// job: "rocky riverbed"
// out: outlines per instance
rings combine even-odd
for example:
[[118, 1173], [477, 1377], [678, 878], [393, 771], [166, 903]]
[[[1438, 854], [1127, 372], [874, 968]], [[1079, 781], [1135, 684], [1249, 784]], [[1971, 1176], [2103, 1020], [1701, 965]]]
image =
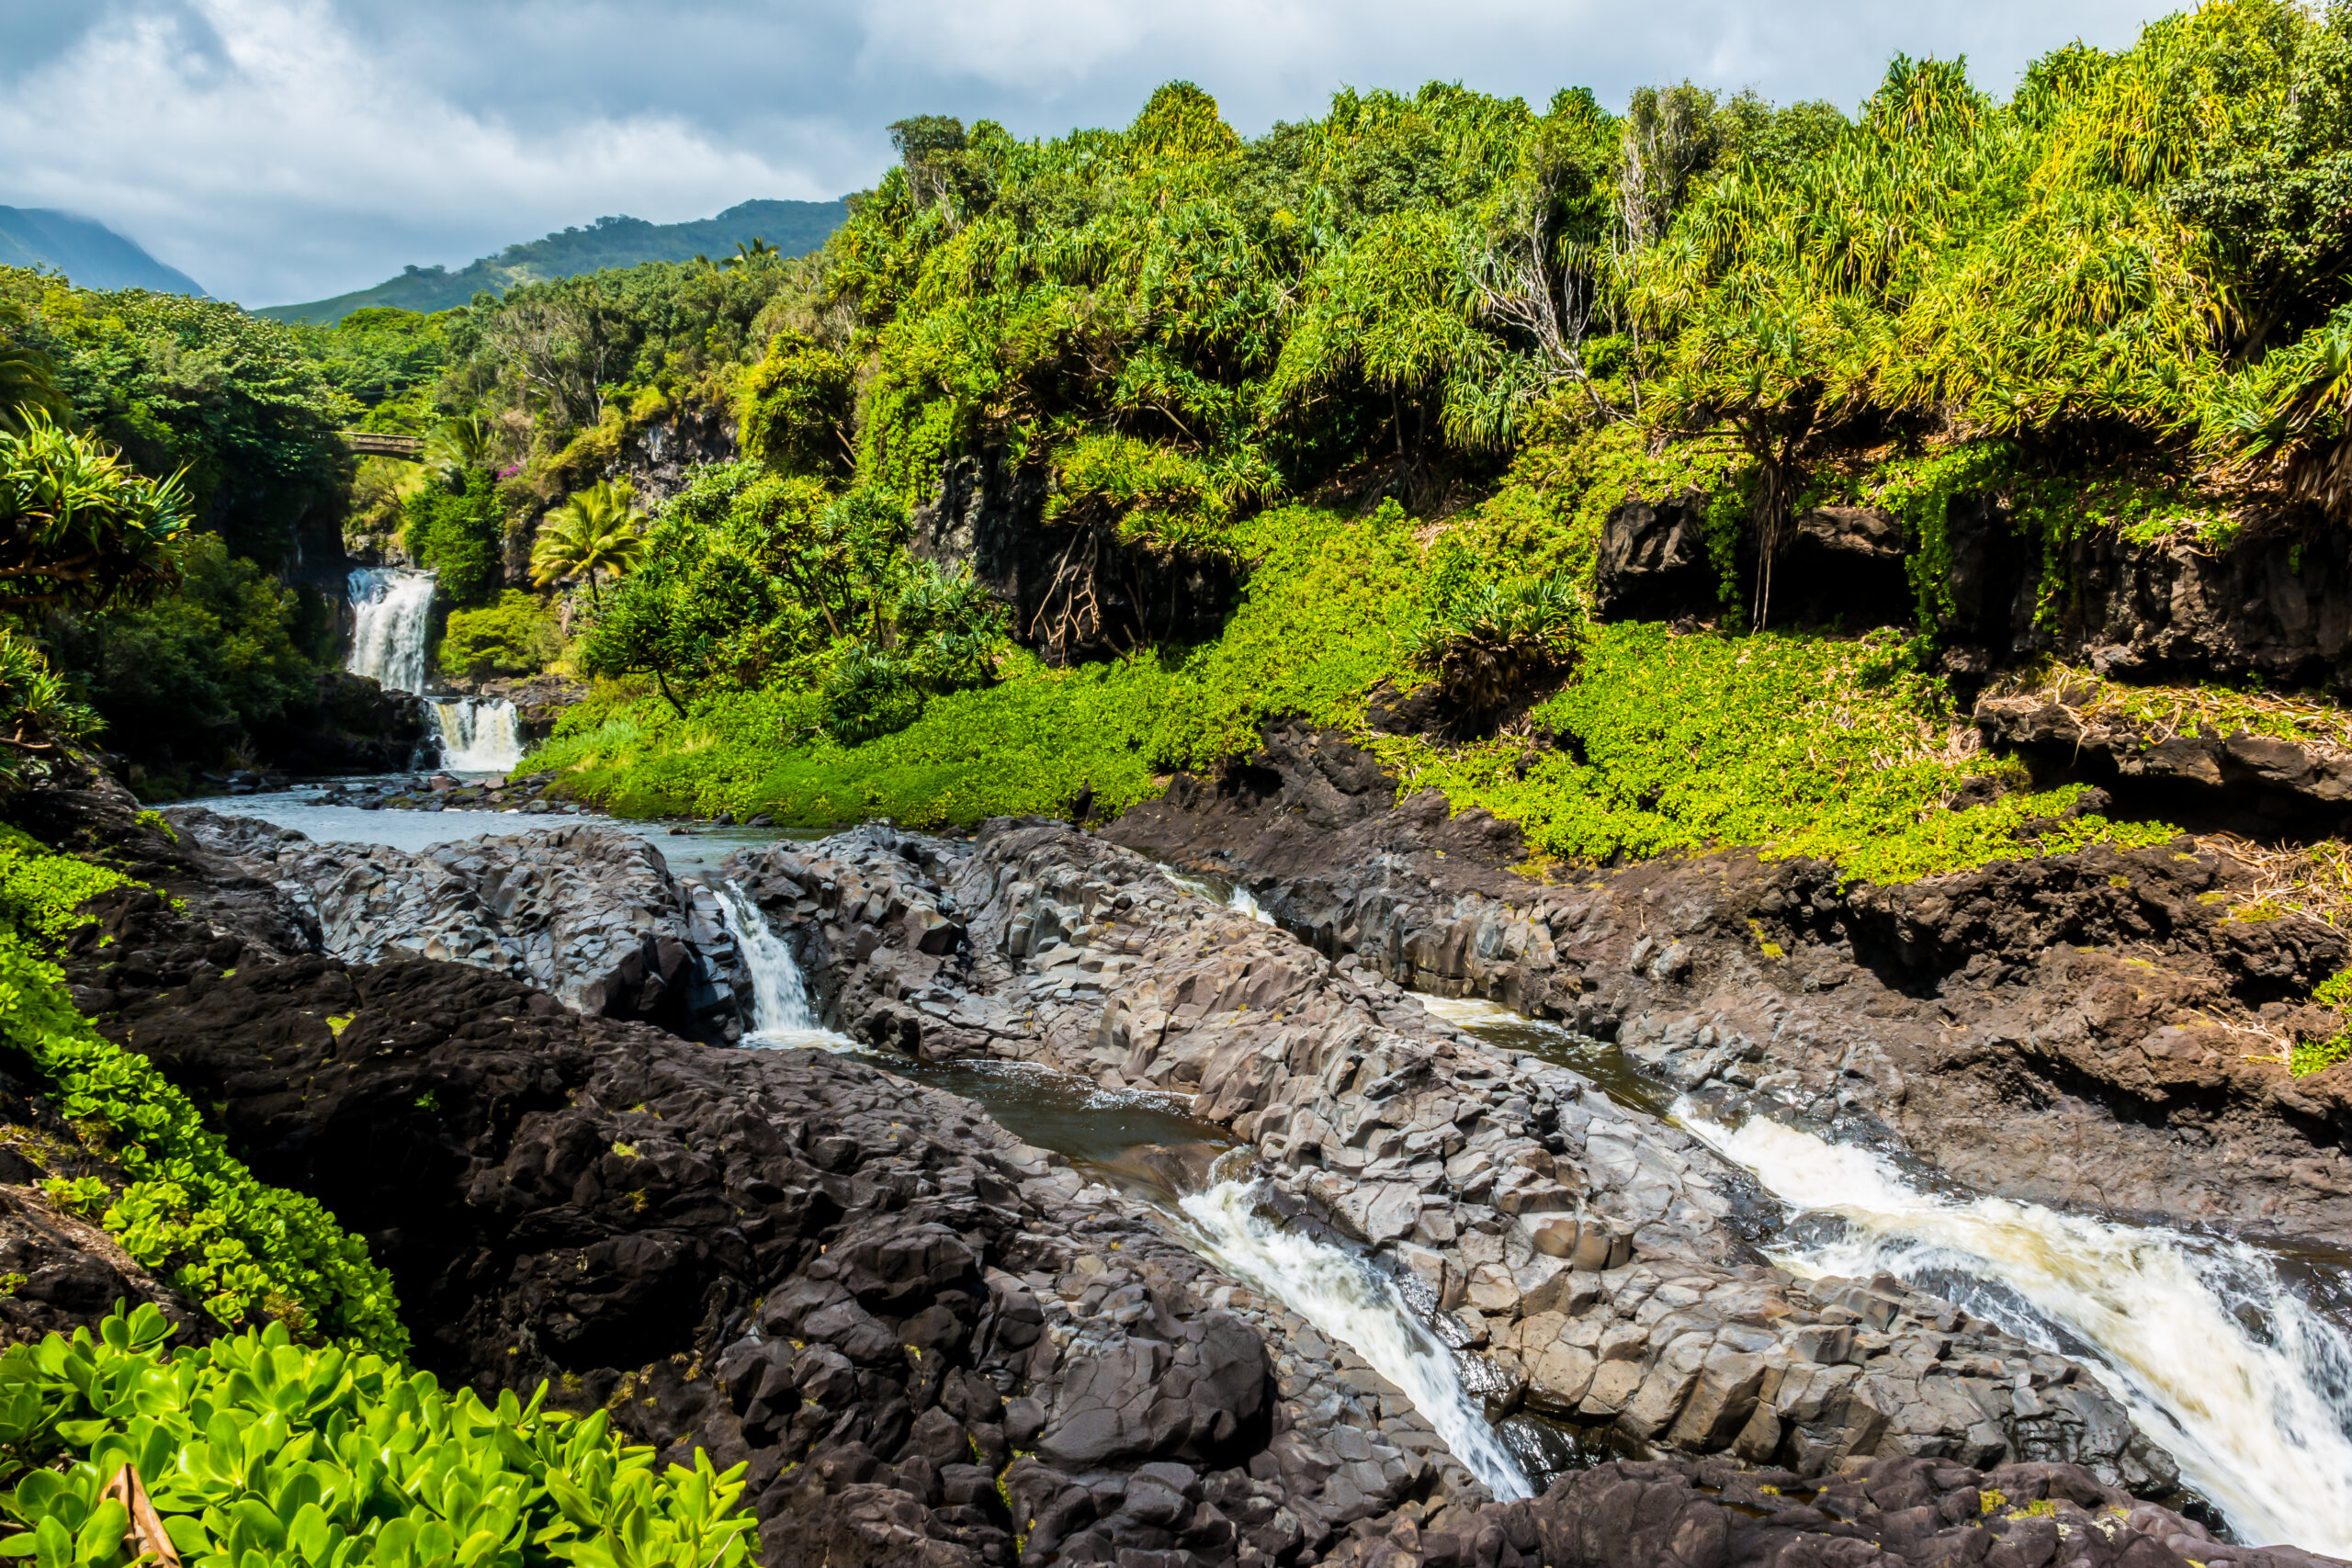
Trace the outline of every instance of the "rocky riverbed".
[[[167, 894], [107, 894], [68, 958], [80, 1005], [207, 1103], [260, 1175], [318, 1194], [392, 1268], [425, 1362], [485, 1389], [553, 1380], [562, 1399], [606, 1407], [648, 1442], [752, 1464], [767, 1562], [1382, 1562], [1999, 1561], [2173, 1562], [2305, 1562], [2229, 1546], [2173, 1508], [2173, 1458], [2085, 1368], [1893, 1278], [1800, 1279], [1758, 1255], [1781, 1213], [1736, 1166], [1571, 1067], [1466, 1035], [1357, 952], [1333, 957], [1176, 885], [1152, 862], [1057, 824], [1000, 822], [967, 842], [865, 829], [816, 846], [747, 852], [709, 878], [676, 877], [641, 840], [593, 826], [398, 856], [182, 813], [177, 844], [87, 799], [51, 805], [48, 825], [144, 867]], [[1495, 1497], [1405, 1389], [1207, 1246], [1170, 1199], [1211, 1182], [1265, 1226], [1373, 1267], [1487, 1415], [1552, 1422], [1577, 1465], [1532, 1501]], [[1083, 1169], [1012, 1136], [971, 1101], [908, 1080], [979, 1060], [1081, 1079], [1102, 1095], [1172, 1095], [1241, 1147], [1211, 1169], [1183, 1150]], [[757, 1018], [752, 954], [712, 885], [732, 881], [798, 965], [823, 1021], [885, 1055], [729, 1048]], [[640, 1005], [676, 971], [707, 988], [699, 1008]]]
[[1832, 867], [1728, 852], [1648, 863], [1563, 886], [1529, 880], [1507, 868], [1526, 857], [1515, 829], [1475, 813], [1455, 819], [1434, 795], [1398, 803], [1371, 757], [1329, 734], [1277, 728], [1259, 766], [1220, 786], [1186, 779], [1106, 829], [1110, 839], [1252, 887], [1266, 908], [1317, 949], [1419, 989], [1484, 997], [1611, 1042], [1670, 1091], [1706, 1088], [1850, 1136], [1887, 1139], [1975, 1190], [2175, 1223], [2253, 1227], [2335, 1247], [2352, 1247], [2352, 1064], [2292, 1079], [2280, 1060], [2287, 1039], [2333, 1026], [2294, 1004], [2352, 957], [2335, 929], [2296, 916], [2244, 919], [2233, 913], [2250, 870], [2197, 842], [2016, 861], [1894, 888], [1842, 887]]

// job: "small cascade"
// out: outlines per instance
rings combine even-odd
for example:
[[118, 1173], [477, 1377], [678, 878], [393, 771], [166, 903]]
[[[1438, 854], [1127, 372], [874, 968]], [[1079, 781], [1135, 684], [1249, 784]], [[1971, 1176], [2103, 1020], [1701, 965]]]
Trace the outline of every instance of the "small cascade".
[[746, 1045], [772, 1048], [808, 1046], [829, 1049], [854, 1048], [854, 1043], [820, 1026], [805, 980], [787, 942], [775, 931], [752, 897], [730, 880], [714, 888], [729, 933], [734, 937], [753, 989], [753, 1028], [743, 1039]]
[[1883, 1270], [1917, 1282], [2025, 1339], [2083, 1359], [2181, 1464], [2184, 1481], [2218, 1507], [2243, 1540], [2352, 1556], [2352, 1338], [2287, 1286], [2274, 1259], [2245, 1244], [2191, 1237], [2161, 1228], [2123, 1225], [1997, 1198], [1949, 1199], [1917, 1191], [1888, 1160], [1753, 1116], [1734, 1132], [1697, 1113], [1686, 1100], [1675, 1111], [1679, 1122], [1793, 1207], [1843, 1219], [1841, 1237], [1778, 1252], [1775, 1260], [1800, 1272], [1866, 1278]]
[[1193, 1222], [1212, 1261], [1307, 1319], [1320, 1333], [1346, 1344], [1410, 1400], [1460, 1461], [1501, 1501], [1528, 1497], [1534, 1491], [1521, 1469], [1464, 1386], [1452, 1353], [1428, 1332], [1400, 1300], [1395, 1286], [1356, 1258], [1336, 1247], [1272, 1226], [1257, 1213], [1253, 1183], [1227, 1180], [1182, 1200], [1181, 1208]]
[[1237, 883], [1226, 885], [1221, 894], [1216, 885], [1207, 880], [1177, 871], [1162, 863], [1160, 868], [1170, 883], [1182, 892], [1215, 902], [1219, 903], [1261, 923], [1272, 925], [1276, 923], [1248, 888]]
[[376, 680], [385, 690], [421, 694], [426, 683], [426, 648], [430, 626], [430, 612], [438, 583], [435, 573], [393, 569], [358, 568], [350, 571], [346, 585], [355, 617], [352, 648], [346, 667], [351, 672]]
[[518, 711], [511, 701], [501, 698], [431, 699], [440, 731], [443, 767], [456, 773], [504, 773], [521, 761], [523, 750]]

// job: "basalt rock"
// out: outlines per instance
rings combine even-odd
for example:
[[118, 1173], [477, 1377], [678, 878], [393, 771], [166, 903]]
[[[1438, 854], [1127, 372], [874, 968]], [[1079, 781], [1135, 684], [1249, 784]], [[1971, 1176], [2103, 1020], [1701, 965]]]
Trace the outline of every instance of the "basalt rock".
[[[1149, 862], [1057, 824], [1000, 820], [966, 845], [863, 828], [819, 847], [741, 855], [729, 868], [816, 972], [829, 1018], [882, 1045], [931, 1058], [978, 1054], [1055, 1067], [1112, 1088], [1188, 1094], [1192, 1111], [1253, 1145], [1262, 1173], [1312, 1214], [1394, 1269], [1456, 1345], [1486, 1348], [1482, 1381], [1498, 1413], [1525, 1405], [1665, 1450], [1782, 1461], [1814, 1476], [1861, 1457], [1932, 1453], [1982, 1464], [2027, 1458], [2074, 1461], [2136, 1491], [2170, 1487], [2176, 1467], [2084, 1371], [1890, 1278], [1801, 1285], [1757, 1259], [1741, 1235], [1746, 1180], [1675, 1127], [1614, 1102], [1588, 1077], [1565, 1066], [1476, 1044], [1352, 956], [1334, 964], [1284, 932], [1181, 889]], [[953, 921], [954, 939], [925, 951], [932, 917]]]
[[2059, 693], [1982, 698], [1973, 715], [1987, 742], [2027, 758], [2039, 785], [2084, 779], [2129, 796], [2139, 810], [2171, 820], [2266, 838], [2336, 836], [2352, 827], [2352, 751], [2340, 745], [2245, 733], [2174, 732], [2117, 716], [2093, 717], [2055, 699]]
[[1428, 992], [1480, 996], [1615, 1043], [1669, 1093], [1707, 1087], [1819, 1122], [1859, 1118], [1856, 1132], [1891, 1138], [1968, 1185], [2017, 1197], [2170, 1221], [2258, 1226], [2352, 1246], [2352, 1066], [2294, 1079], [2278, 1058], [2289, 1037], [2329, 1025], [2297, 1001], [2352, 957], [2341, 933], [2303, 918], [2233, 918], [2251, 874], [2234, 859], [2191, 843], [2007, 862], [1894, 887], [1846, 886], [1832, 866], [1732, 852], [1638, 864], [1573, 886], [1546, 886], [1508, 869], [1526, 852], [1508, 825], [1445, 815], [1434, 802], [1334, 787], [1360, 772], [1343, 739], [1278, 730], [1266, 748], [1270, 784], [1249, 797], [1194, 783], [1130, 811], [1108, 836], [1250, 886], [1273, 915], [1317, 947]]
[[691, 1038], [732, 1039], [741, 1033], [741, 964], [712, 894], [698, 885], [679, 883], [651, 843], [634, 834], [596, 825], [564, 827], [536, 834], [458, 840], [413, 854], [382, 845], [316, 844], [296, 830], [194, 808], [171, 812], [170, 820], [200, 845], [234, 860], [254, 878], [269, 877], [317, 922], [319, 952], [360, 963], [412, 955], [485, 967], [537, 985], [578, 1010], [606, 1018], [640, 1020]]
[[315, 1194], [391, 1269], [423, 1362], [483, 1392], [552, 1381], [557, 1404], [611, 1409], [625, 1430], [678, 1461], [700, 1446], [722, 1464], [748, 1462], [767, 1564], [989, 1564], [1031, 1561], [1265, 1564], [1313, 1562], [1352, 1529], [1376, 1532], [1397, 1515], [1451, 1520], [1487, 1500], [1399, 1393], [1284, 1311], [1212, 1270], [1117, 1195], [1011, 1136], [966, 1102], [827, 1052], [718, 1050], [572, 1010], [503, 974], [426, 959], [359, 964], [321, 954], [157, 975], [126, 965], [127, 953], [201, 952], [230, 938], [152, 896], [119, 890], [97, 898], [66, 960], [79, 987], [115, 1001], [104, 1025], [217, 1113], [230, 1145], [264, 1179]]
[[1358, 1568], [1617, 1568], [1627, 1563], [1684, 1568], [1853, 1568], [1861, 1564], [1917, 1564], [1923, 1568], [1981, 1562], [1995, 1568], [2330, 1568], [2335, 1562], [2287, 1546], [2251, 1548], [2218, 1540], [2199, 1523], [2155, 1504], [2135, 1500], [2074, 1466], [2018, 1463], [1984, 1472], [1932, 1458], [1871, 1461], [1818, 1483], [1785, 1471], [1741, 1469], [1719, 1461], [1611, 1463], [1564, 1477], [1541, 1498], [1491, 1506], [1449, 1529], [1406, 1529], [1350, 1545], [1331, 1560]]

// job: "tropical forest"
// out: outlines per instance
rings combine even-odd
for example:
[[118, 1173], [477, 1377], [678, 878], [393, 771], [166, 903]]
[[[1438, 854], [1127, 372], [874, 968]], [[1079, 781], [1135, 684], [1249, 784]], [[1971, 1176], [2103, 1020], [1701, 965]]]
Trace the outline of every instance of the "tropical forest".
[[1204, 86], [1169, 81], [1122, 123], [1039, 138], [938, 112], [888, 125], [895, 163], [839, 207], [791, 202], [792, 231], [629, 265], [639, 220], [510, 250], [465, 304], [269, 310], [0, 266], [0, 1553], [57, 1564], [1421, 1568], [1892, 1562], [2304, 1567], [2352, 1558], [2352, 7], [2206, 0], [2111, 48], [2054, 47], [1996, 92], [1959, 59], [1895, 55], [1856, 104], [1665, 83], [1617, 97], [1340, 88], [1317, 117], [1238, 131]]

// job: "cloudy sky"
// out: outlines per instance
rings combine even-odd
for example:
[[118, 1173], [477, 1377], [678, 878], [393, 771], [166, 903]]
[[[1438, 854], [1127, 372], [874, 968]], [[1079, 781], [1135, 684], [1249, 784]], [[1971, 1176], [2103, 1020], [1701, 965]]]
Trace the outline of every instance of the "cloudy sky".
[[755, 197], [823, 198], [869, 186], [888, 162], [887, 123], [922, 111], [999, 119], [1022, 135], [1126, 121], [1156, 83], [1183, 76], [1209, 89], [1244, 132], [1316, 113], [1336, 85], [1408, 87], [1435, 77], [1540, 102], [1559, 85], [1589, 85], [1613, 107], [1640, 83], [1679, 80], [1851, 105], [1868, 93], [1891, 52], [1969, 56], [1979, 83], [2005, 92], [2031, 56], [2072, 39], [2120, 46], [2163, 7], [2148, 0], [1973, 0], [1964, 6], [1855, 0], [0, 0], [0, 204], [68, 209], [111, 223], [220, 296], [256, 305], [308, 299], [372, 284], [409, 263], [458, 265], [513, 242], [612, 212], [677, 222]]

